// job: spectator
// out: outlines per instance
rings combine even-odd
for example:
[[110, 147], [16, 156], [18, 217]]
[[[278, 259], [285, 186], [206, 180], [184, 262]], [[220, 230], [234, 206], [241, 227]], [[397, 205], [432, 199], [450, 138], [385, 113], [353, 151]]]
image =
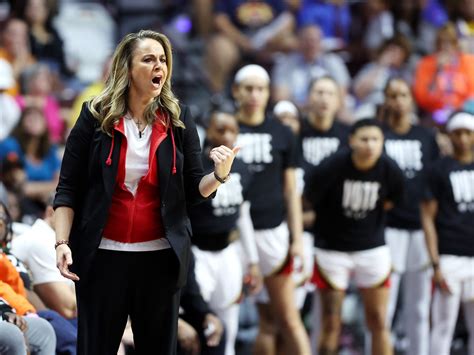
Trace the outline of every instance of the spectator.
[[20, 90], [20, 85], [19, 85], [21, 73], [28, 67], [36, 62], [34, 57], [31, 52], [28, 36], [28, 25], [23, 21], [16, 18], [11, 18], [5, 22], [1, 36], [0, 58], [7, 60], [11, 64], [16, 82], [13, 86], [8, 89], [7, 92], [12, 95], [17, 95]]
[[[53, 328], [45, 321], [37, 317], [35, 307], [28, 301], [25, 287], [23, 281], [15, 267], [4, 252], [0, 252], [0, 297], [4, 302], [2, 307], [0, 307], [0, 311], [14, 313], [25, 319], [12, 317], [7, 314], [3, 319], [16, 324], [21, 325], [22, 331], [26, 330], [24, 321], [30, 325], [30, 322], [35, 323], [32, 328], [31, 339], [26, 338], [32, 346], [31, 349], [32, 353], [49, 355], [54, 353], [56, 343], [56, 339]], [[0, 245], [4, 246], [11, 233], [11, 221], [9, 217], [8, 212], [3, 205], [0, 205]], [[41, 329], [40, 333], [36, 335], [33, 329], [37, 327]], [[5, 310], [5, 303], [10, 307]], [[0, 342], [0, 350], [2, 345]]]
[[293, 32], [295, 21], [293, 16], [287, 9], [283, 0], [266, 1], [262, 0], [234, 0], [230, 1], [217, 0], [214, 23], [217, 33], [209, 40], [206, 56], [206, 67], [210, 82], [211, 90], [216, 93], [220, 93], [224, 91], [230, 75], [243, 56], [255, 57], [264, 53], [291, 49], [295, 47]]
[[375, 106], [382, 104], [384, 97], [384, 89], [389, 79], [395, 76], [404, 78], [410, 80], [410, 70], [408, 67], [407, 62], [410, 56], [411, 52], [410, 44], [405, 37], [400, 35], [385, 41], [379, 49], [375, 60], [365, 65], [359, 72], [354, 79], [353, 86], [353, 90], [356, 97], [360, 103]]
[[35, 355], [49, 355], [54, 354], [54, 348], [55, 338], [50, 325], [43, 319], [36, 317], [24, 317], [17, 314], [15, 309], [10, 306], [3, 298], [0, 298], [0, 354], [22, 355], [30, 352]]
[[27, 178], [23, 191], [26, 197], [34, 201], [45, 201], [55, 189], [58, 179], [60, 162], [59, 160], [56, 146], [51, 144], [49, 140], [44, 116], [41, 110], [35, 107], [28, 107], [23, 112], [19, 123], [10, 137], [0, 143], [0, 158], [3, 159], [10, 154], [17, 155], [24, 164]]
[[390, 10], [393, 17], [393, 25], [395, 33], [400, 33], [408, 39], [414, 52], [418, 54], [426, 54], [432, 52], [432, 44], [436, 35], [437, 29], [447, 20], [446, 16], [441, 7], [437, 7], [434, 1], [391, 0]]
[[21, 113], [20, 109], [13, 96], [12, 96], [6, 91], [15, 84], [15, 80], [11, 66], [5, 59], [0, 59], [0, 108], [1, 106], [0, 115], [0, 120], [1, 124], [0, 129], [0, 141], [5, 139], [11, 132], [18, 122]]
[[443, 124], [445, 123], [450, 112], [462, 107], [467, 100], [474, 97], [474, 56], [464, 53], [460, 48], [455, 27], [452, 23], [448, 23], [438, 31], [436, 39], [436, 52], [421, 59], [416, 69], [413, 84], [414, 95], [419, 106], [425, 111], [432, 116], [436, 123]]
[[364, 4], [364, 13], [367, 23], [363, 36], [363, 43], [365, 48], [372, 52], [376, 51], [384, 42], [386, 40], [394, 36], [393, 18], [389, 10], [389, 0], [367, 0]]
[[319, 26], [323, 33], [323, 45], [326, 50], [343, 49], [348, 44], [351, 19], [351, 14], [348, 2], [343, 0], [326, 0], [320, 1], [308, 0], [304, 0], [299, 12], [298, 20], [299, 26], [305, 26], [313, 24]]
[[109, 74], [111, 63], [111, 57], [104, 64], [101, 79], [93, 83], [87, 87], [78, 95], [74, 101], [70, 114], [68, 122], [67, 122], [70, 129], [73, 127], [76, 121], [80, 114], [83, 103], [90, 100], [101, 93], [104, 88], [106, 80]]
[[460, 46], [463, 51], [467, 53], [474, 54], [474, 2], [471, 0], [451, 0], [447, 2], [449, 3], [452, 9], [452, 13], [451, 18], [455, 24], [459, 38]]
[[46, 121], [50, 140], [54, 143], [60, 143], [63, 139], [64, 122], [61, 116], [59, 103], [56, 100], [52, 94], [52, 77], [51, 72], [47, 66], [43, 64], [35, 64], [24, 71], [21, 78], [22, 88], [22, 95], [17, 97], [17, 102], [23, 110], [27, 106], [34, 106], [42, 110], [43, 110]]
[[62, 40], [60, 36], [54, 28], [52, 24], [53, 17], [50, 6], [51, 1], [43, 0], [27, 0], [23, 15], [23, 18], [29, 26], [29, 38], [32, 53], [38, 61], [48, 64], [51, 70], [64, 76], [71, 76], [71, 72], [68, 68], [65, 59]]
[[36, 313], [42, 318], [46, 319], [53, 327], [56, 334], [56, 351], [63, 355], [76, 355], [75, 351], [77, 335], [77, 330], [74, 322], [70, 322], [53, 310], [47, 309], [45, 305], [33, 288], [33, 280], [31, 276], [30, 269], [19, 259], [13, 254], [10, 248], [13, 235], [12, 221], [5, 205], [0, 204], [0, 212], [5, 214], [5, 220], [6, 228], [0, 231], [0, 244], [5, 252], [5, 256], [9, 259], [10, 263], [7, 267], [13, 266], [15, 270], [11, 269], [3, 280], [8, 281], [17, 293], [23, 294], [20, 285], [13, 280], [17, 279], [20, 283], [20, 277], [24, 287], [25, 292], [24, 296], [38, 312]]
[[29, 231], [13, 239], [12, 243], [11, 252], [28, 266], [32, 274], [34, 291], [48, 308], [57, 312], [67, 319], [72, 319], [76, 317], [76, 301], [74, 287], [73, 283], [62, 276], [56, 266], [56, 255], [54, 249], [55, 240], [54, 221], [54, 211], [52, 207], [52, 201], [49, 201], [44, 213], [44, 217], [36, 220]]
[[322, 31], [317, 25], [307, 25], [300, 29], [298, 34], [299, 48], [297, 52], [286, 55], [277, 61], [272, 74], [273, 83], [272, 88], [272, 92], [274, 100], [293, 100], [298, 106], [303, 107], [307, 99], [309, 83], [314, 79], [326, 75], [333, 76], [341, 87], [341, 93], [345, 98], [345, 94], [350, 84], [350, 75], [344, 62], [337, 54], [324, 52], [321, 44], [322, 36]]

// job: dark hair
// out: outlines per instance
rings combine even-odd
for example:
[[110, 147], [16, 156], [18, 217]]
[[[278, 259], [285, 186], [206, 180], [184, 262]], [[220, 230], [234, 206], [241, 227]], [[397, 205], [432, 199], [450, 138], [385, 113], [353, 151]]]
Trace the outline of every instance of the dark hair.
[[406, 62], [410, 56], [412, 51], [412, 47], [407, 37], [400, 33], [396, 33], [393, 37], [385, 40], [378, 49], [377, 52], [377, 57], [379, 57], [385, 50], [391, 46], [396, 46], [401, 48], [404, 52], [405, 53], [404, 62]]
[[[20, 119], [12, 134], [18, 141], [23, 152], [26, 152], [27, 145], [31, 138], [29, 134], [25, 132], [23, 126], [23, 122], [26, 116], [32, 112], [36, 112], [40, 114], [45, 120], [45, 126], [46, 124], [46, 119], [43, 110], [37, 107], [33, 106], [27, 106], [22, 112]], [[35, 156], [39, 159], [43, 159], [48, 153], [51, 147], [51, 142], [50, 142], [48, 129], [47, 128], [40, 138], [40, 143], [38, 149], [35, 153]]]
[[391, 84], [395, 81], [400, 81], [404, 83], [405, 83], [410, 90], [411, 95], [412, 94], [410, 85], [403, 77], [399, 76], [391, 76], [393, 77], [389, 77], [389, 78], [386, 82], [383, 91], [385, 95], [386, 95], [389, 88]]
[[[5, 216], [4, 217], [6, 225], [6, 233], [4, 236], [0, 236], [0, 248], [6, 247], [6, 243], [7, 245], [11, 240], [13, 234], [12, 225], [12, 219], [8, 209], [5, 203], [1, 201], [0, 202], [0, 206], [3, 208], [4, 212], [3, 212]], [[2, 213], [0, 210], [0, 218], [3, 218]], [[5, 243], [5, 245], [2, 244]]]
[[372, 118], [364, 118], [357, 121], [351, 126], [350, 131], [350, 135], [352, 135], [356, 133], [359, 129], [367, 127], [376, 127], [380, 129], [383, 133], [383, 129], [381, 124], [377, 119], [370, 117]]
[[318, 82], [322, 80], [327, 80], [332, 81], [339, 89], [339, 84], [333, 76], [329, 75], [326, 74], [326, 75], [319, 76], [312, 79], [309, 84], [307, 92], [309, 93], [312, 89], [314, 85]]

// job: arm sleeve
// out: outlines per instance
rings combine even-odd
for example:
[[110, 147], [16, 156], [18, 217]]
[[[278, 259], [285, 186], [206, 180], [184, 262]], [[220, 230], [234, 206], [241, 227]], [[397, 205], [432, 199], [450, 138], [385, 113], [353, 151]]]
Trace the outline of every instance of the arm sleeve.
[[237, 226], [240, 232], [240, 236], [243, 247], [246, 254], [246, 257], [249, 263], [254, 264], [258, 263], [259, 259], [256, 245], [254, 237], [254, 231], [252, 222], [250, 214], [250, 201], [244, 201], [240, 208], [240, 216], [237, 222]]
[[[204, 175], [199, 137], [197, 132], [195, 123], [187, 107], [183, 107], [183, 121], [185, 125], [184, 134], [184, 142], [183, 146], [184, 156], [184, 181], [187, 201], [191, 206], [207, 199], [201, 195], [199, 188], [200, 182]], [[208, 198], [212, 198], [215, 196], [215, 192], [208, 197]]]
[[90, 143], [94, 132], [96, 120], [92, 115], [86, 105], [84, 102], [81, 113], [67, 140], [64, 154], [61, 166], [59, 180], [53, 205], [55, 209], [60, 206], [64, 206], [73, 208], [78, 207], [76, 203], [79, 197], [78, 195], [82, 189], [80, 188], [85, 180], [84, 175], [87, 171]]

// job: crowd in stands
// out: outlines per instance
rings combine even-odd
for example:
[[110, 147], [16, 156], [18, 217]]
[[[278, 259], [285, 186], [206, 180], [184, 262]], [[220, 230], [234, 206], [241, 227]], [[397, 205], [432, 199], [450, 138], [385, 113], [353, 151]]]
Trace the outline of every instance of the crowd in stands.
[[[266, 110], [291, 128], [301, 146], [296, 148], [304, 165], [318, 165], [324, 158], [347, 144], [348, 126], [369, 117], [388, 124], [394, 109], [390, 102], [390, 90], [401, 90], [410, 99], [403, 112], [410, 124], [423, 126], [433, 134], [433, 143], [444, 157], [453, 151], [446, 129], [447, 120], [458, 110], [474, 116], [474, 0], [149, 0], [139, 1], [103, 0], [0, 0], [0, 349], [18, 349], [13, 354], [25, 354], [28, 346], [32, 354], [75, 354], [77, 320], [74, 284], [61, 276], [55, 266], [53, 197], [57, 184], [64, 145], [84, 102], [99, 94], [107, 77], [112, 50], [124, 32], [150, 28], [166, 34], [174, 46], [175, 63], [173, 89], [180, 101], [189, 106], [202, 132], [206, 132], [214, 110], [238, 113], [241, 100], [236, 92], [234, 74], [244, 66], [252, 63], [262, 66], [270, 75], [270, 96]], [[187, 314], [180, 319], [178, 340], [182, 351], [198, 351], [195, 344], [201, 342], [202, 353], [223, 353], [226, 332], [205, 299], [198, 293], [193, 269], [186, 296], [195, 298], [184, 302]], [[341, 354], [362, 354], [367, 344], [357, 293], [350, 285], [344, 308], [340, 341]], [[235, 348], [237, 354], [249, 354], [256, 337], [255, 330], [259, 323], [254, 296], [242, 300]], [[300, 307], [300, 313], [314, 352], [320, 328], [314, 286], [308, 280]], [[397, 301], [397, 295], [392, 295], [389, 313], [395, 349], [401, 355], [408, 348], [400, 314], [410, 300]], [[461, 313], [451, 347], [454, 354], [468, 354], [465, 328]], [[225, 336], [217, 348], [206, 351], [203, 322], [216, 328]], [[131, 330], [128, 326], [119, 352], [133, 354]], [[301, 214], [306, 228], [315, 218], [304, 203]], [[89, 26], [86, 38], [71, 29], [84, 23]], [[312, 128], [322, 132], [323, 141], [312, 140]], [[275, 204], [276, 214], [283, 208], [283, 200]], [[25, 337], [18, 337], [15, 327], [24, 332]], [[403, 282], [396, 278], [396, 293]], [[72, 8], [77, 14], [75, 19], [69, 15]], [[104, 19], [88, 23], [89, 18]]]

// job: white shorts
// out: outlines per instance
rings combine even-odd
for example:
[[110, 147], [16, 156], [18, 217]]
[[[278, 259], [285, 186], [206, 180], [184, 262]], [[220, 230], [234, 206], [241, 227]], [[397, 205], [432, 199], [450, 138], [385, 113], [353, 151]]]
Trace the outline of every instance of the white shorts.
[[345, 252], [330, 250], [316, 248], [315, 256], [317, 269], [321, 276], [327, 283], [329, 287], [338, 290], [347, 290], [350, 280], [353, 275], [356, 286], [360, 288], [372, 288], [383, 284], [388, 278], [390, 274], [391, 268], [390, 252], [387, 246], [381, 246], [375, 248], [361, 251], [349, 252]]
[[385, 240], [390, 250], [392, 261], [393, 270], [398, 273], [403, 273], [407, 271], [419, 271], [430, 267], [430, 261], [426, 245], [424, 234], [422, 230], [405, 230], [386, 227], [385, 232]]
[[465, 302], [474, 301], [474, 257], [447, 255], [440, 255], [440, 268], [443, 275], [449, 288], [453, 294], [461, 296], [461, 300]]
[[221, 310], [226, 308], [239, 301], [242, 292], [243, 276], [242, 266], [238, 252], [238, 247], [235, 242], [221, 251], [204, 251], [195, 246], [192, 249], [196, 261], [195, 268], [196, 279], [200, 287], [201, 293], [204, 299], [214, 311]]
[[[304, 232], [302, 237], [303, 239], [304, 263], [302, 269], [300, 264], [295, 260], [293, 264], [293, 270], [292, 275], [295, 285], [295, 296], [296, 304], [298, 309], [302, 309], [306, 296], [306, 294], [314, 289], [313, 285], [306, 282], [311, 279], [313, 270], [314, 260], [314, 251], [313, 253], [314, 238], [312, 234]], [[258, 294], [256, 299], [258, 303], [265, 304], [269, 304], [269, 294], [264, 286], [259, 294]]]
[[260, 271], [264, 277], [275, 274], [283, 268], [288, 259], [289, 247], [290, 243], [289, 236], [289, 229], [285, 221], [278, 226], [272, 229], [256, 230], [255, 233], [255, 239], [259, 260]]

